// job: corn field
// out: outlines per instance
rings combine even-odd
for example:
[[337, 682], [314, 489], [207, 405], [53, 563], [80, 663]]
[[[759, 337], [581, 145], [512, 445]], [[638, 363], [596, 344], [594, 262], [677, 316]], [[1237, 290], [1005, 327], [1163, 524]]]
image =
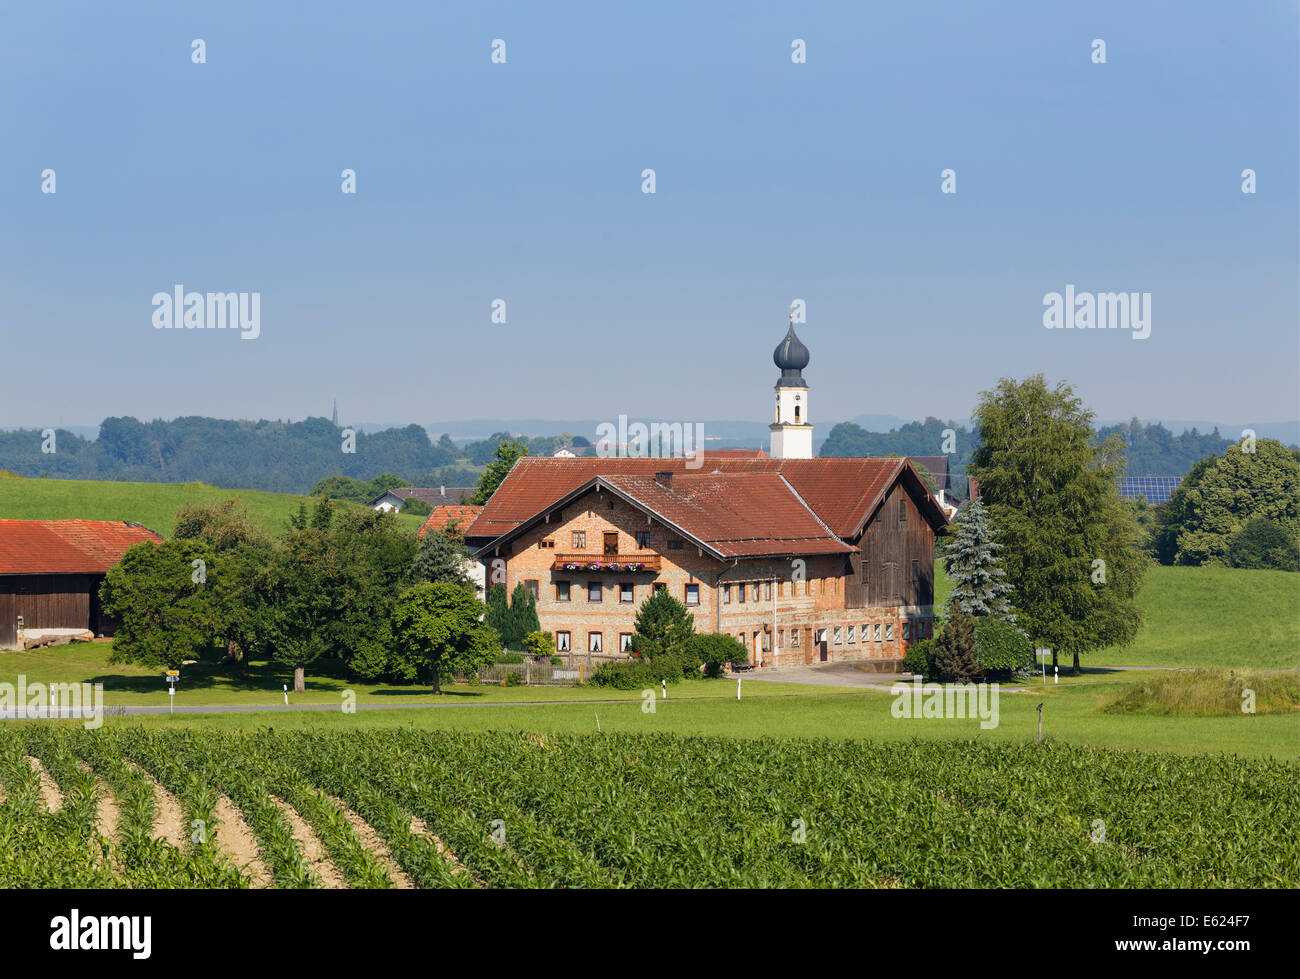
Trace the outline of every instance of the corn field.
[[0, 887], [355, 887], [648, 887], [1294, 887], [1300, 884], [1300, 769], [1289, 763], [1214, 756], [1191, 757], [1071, 747], [923, 741], [888, 743], [631, 735], [573, 735], [359, 730], [351, 733], [164, 731], [124, 726], [100, 729], [35, 725], [0, 730]]

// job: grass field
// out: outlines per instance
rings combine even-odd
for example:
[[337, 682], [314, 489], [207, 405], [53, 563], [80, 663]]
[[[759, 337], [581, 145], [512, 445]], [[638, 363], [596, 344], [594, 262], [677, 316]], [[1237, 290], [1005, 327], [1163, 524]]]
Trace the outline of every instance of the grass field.
[[[1300, 574], [1277, 571], [1226, 568], [1152, 566], [1136, 599], [1145, 616], [1136, 641], [1127, 647], [1109, 647], [1081, 656], [1081, 666], [1140, 666], [1292, 669], [1300, 665]], [[935, 608], [943, 606], [951, 587], [940, 562], [936, 563]]]
[[[285, 528], [301, 503], [313, 504], [310, 497], [250, 490], [223, 489], [199, 483], [172, 484], [25, 478], [0, 475], [0, 517], [15, 519], [79, 519], [136, 521], [165, 536], [170, 536], [176, 511], [184, 504], [208, 505], [233, 498], [239, 500], [247, 509], [252, 519], [270, 532], [277, 532]], [[401, 524], [417, 530], [423, 523], [424, 517], [398, 514]]]

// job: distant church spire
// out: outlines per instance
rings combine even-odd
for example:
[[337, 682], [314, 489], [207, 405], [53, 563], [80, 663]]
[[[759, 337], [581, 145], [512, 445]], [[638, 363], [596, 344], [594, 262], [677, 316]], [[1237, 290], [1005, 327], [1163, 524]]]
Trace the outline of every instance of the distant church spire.
[[335, 427], [339, 427], [339, 419], [337, 405], [337, 401], [335, 398], [333, 405], [332, 422]]
[[812, 459], [812, 427], [808, 412], [808, 386], [802, 372], [811, 359], [808, 348], [798, 339], [793, 327], [793, 313], [791, 313], [787, 333], [773, 353], [773, 361], [782, 372], [775, 387], [776, 397], [774, 422], [770, 426], [770, 456], [778, 459], [789, 458]]

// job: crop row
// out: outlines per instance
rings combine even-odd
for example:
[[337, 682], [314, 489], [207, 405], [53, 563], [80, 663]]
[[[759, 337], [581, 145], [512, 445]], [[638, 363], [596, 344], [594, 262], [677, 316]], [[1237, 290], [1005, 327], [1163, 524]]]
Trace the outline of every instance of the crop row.
[[[291, 806], [314, 832], [349, 887], [390, 887], [392, 861], [420, 887], [1022, 887], [1293, 887], [1300, 883], [1300, 770], [1293, 764], [1218, 756], [1178, 756], [1073, 747], [918, 741], [907, 743], [704, 738], [657, 735], [559, 735], [368, 730], [336, 733], [60, 728], [34, 726], [0, 731], [0, 886], [248, 887], [251, 874], [214, 843], [220, 794], [230, 799], [256, 836], [258, 854], [275, 887], [319, 887], [284, 813]], [[155, 839], [156, 794], [152, 779], [175, 795], [194, 834], [178, 848]], [[62, 793], [62, 808], [48, 812], [37, 774], [25, 756], [36, 757]], [[113, 840], [101, 835], [96, 808], [108, 792], [118, 808]], [[369, 824], [385, 853], [357, 835], [358, 818]]]

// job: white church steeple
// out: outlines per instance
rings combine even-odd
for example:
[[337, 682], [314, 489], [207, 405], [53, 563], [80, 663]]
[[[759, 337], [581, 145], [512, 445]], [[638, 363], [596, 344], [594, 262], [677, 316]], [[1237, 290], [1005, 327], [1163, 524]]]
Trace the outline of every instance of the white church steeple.
[[808, 350], [795, 334], [791, 317], [788, 333], [773, 353], [774, 364], [783, 371], [775, 386], [776, 398], [774, 423], [770, 425], [770, 457], [812, 459], [812, 427], [808, 412], [808, 388], [801, 370], [809, 364], [810, 356]]

